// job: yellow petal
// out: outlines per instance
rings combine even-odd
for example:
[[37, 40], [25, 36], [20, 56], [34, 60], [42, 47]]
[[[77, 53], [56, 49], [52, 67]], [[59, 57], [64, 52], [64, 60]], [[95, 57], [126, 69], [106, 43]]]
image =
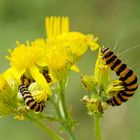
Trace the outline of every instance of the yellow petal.
[[98, 49], [99, 48], [99, 44], [95, 42], [91, 41], [93, 42], [89, 42], [88, 44], [91, 50], [94, 51]]
[[61, 17], [57, 16], [59, 17], [52, 16], [50, 17], [46, 17], [45, 21], [46, 31], [47, 37], [48, 39], [52, 39], [59, 35], [63, 33], [65, 33], [69, 32], [69, 18], [67, 17]]
[[6, 80], [15, 79], [19, 82], [20, 80], [21, 75], [25, 72], [25, 69], [20, 70], [22, 71], [18, 71], [14, 68], [12, 67], [8, 69], [3, 73], [3, 75]]
[[48, 93], [45, 94], [52, 95], [52, 93], [48, 84], [46, 80], [42, 74], [43, 73], [40, 73], [38, 68], [34, 65], [35, 66], [33, 66], [30, 68], [29, 69], [32, 76], [35, 80], [43, 89], [44, 90]]
[[78, 66], [74, 65], [71, 67], [71, 70], [76, 71], [74, 72], [80, 73], [80, 70]]

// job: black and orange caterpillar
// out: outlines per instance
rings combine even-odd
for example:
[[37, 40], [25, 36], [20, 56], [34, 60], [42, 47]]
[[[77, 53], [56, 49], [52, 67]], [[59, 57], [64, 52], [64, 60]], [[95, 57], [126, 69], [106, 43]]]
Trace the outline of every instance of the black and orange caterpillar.
[[[32, 79], [31, 79], [24, 75], [23, 74], [20, 80], [21, 80], [21, 85], [19, 85], [19, 90], [25, 102], [25, 103], [30, 109], [35, 111], [36, 112], [42, 112], [45, 106], [45, 103], [43, 102], [37, 103], [33, 97], [32, 96], [29, 90], [28, 89], [29, 85], [34, 82], [36, 82]], [[48, 83], [50, 83], [52, 80], [50, 76], [49, 75], [49, 71], [47, 70], [43, 70], [43, 71], [42, 73]]]
[[29, 91], [27, 86], [23, 85], [19, 85], [19, 90], [25, 102], [25, 103], [30, 109], [35, 111], [36, 112], [42, 112], [45, 106], [45, 104], [43, 102], [37, 103], [34, 99]]
[[135, 91], [138, 87], [137, 80], [138, 82], [137, 77], [134, 73], [133, 70], [132, 70], [125, 64], [115, 55], [113, 51], [112, 51], [108, 48], [103, 48], [102, 47], [101, 52], [106, 63], [111, 69], [112, 70], [116, 72], [117, 76], [119, 76], [119, 80], [121, 80], [123, 85], [125, 89], [121, 91], [118, 92], [117, 95], [115, 95], [110, 99], [107, 100], [107, 103], [113, 106], [118, 106], [122, 104], [122, 103], [127, 101], [129, 97], [133, 96], [133, 95]]

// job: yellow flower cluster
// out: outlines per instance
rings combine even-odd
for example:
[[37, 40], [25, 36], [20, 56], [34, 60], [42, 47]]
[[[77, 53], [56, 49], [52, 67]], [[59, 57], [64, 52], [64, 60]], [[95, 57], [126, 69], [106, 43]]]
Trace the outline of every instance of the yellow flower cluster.
[[[45, 39], [37, 39], [31, 42], [27, 41], [26, 43], [22, 44], [17, 41], [16, 46], [13, 50], [9, 50], [9, 54], [7, 58], [10, 62], [10, 68], [4, 72], [3, 76], [6, 80], [8, 85], [11, 87], [13, 91], [18, 93], [18, 85], [25, 83], [20, 79], [24, 76], [29, 79], [31, 78], [34, 82], [29, 85], [29, 89], [32, 95], [36, 102], [40, 103], [46, 101], [48, 97], [52, 95], [51, 86], [48, 82], [44, 74], [44, 70], [48, 69], [50, 78], [52, 83], [56, 81], [60, 81], [67, 77], [70, 69], [80, 72], [79, 68], [75, 65], [76, 61], [83, 55], [84, 55], [89, 48], [92, 50], [96, 50], [99, 46], [97, 42], [98, 38], [93, 35], [89, 34], [86, 35], [82, 33], [74, 31], [70, 31], [69, 26], [69, 17], [46, 17], [45, 21], [47, 38]], [[1, 84], [0, 92], [4, 86]]]

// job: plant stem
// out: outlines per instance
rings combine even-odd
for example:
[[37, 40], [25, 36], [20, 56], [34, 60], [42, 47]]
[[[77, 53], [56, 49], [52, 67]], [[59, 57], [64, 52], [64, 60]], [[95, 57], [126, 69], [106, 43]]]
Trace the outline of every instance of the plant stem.
[[59, 110], [61, 114], [62, 119], [61, 117], [62, 121], [63, 119], [62, 123], [61, 123], [64, 128], [67, 132], [69, 136], [70, 140], [76, 140], [75, 136], [72, 130], [72, 127], [69, 117], [66, 106], [65, 91], [65, 87], [66, 79], [64, 80], [59, 82], [59, 87], [60, 91], [59, 96], [60, 101], [59, 99], [59, 105], [58, 103], [59, 107]]
[[100, 117], [96, 116], [94, 117], [95, 123], [95, 128], [96, 136], [96, 140], [101, 140], [101, 135], [100, 122]]
[[26, 116], [37, 125], [46, 132], [47, 132], [50, 137], [54, 140], [65, 140], [57, 134], [55, 132], [45, 125], [44, 126], [44, 122], [43, 124], [42, 121], [38, 118], [36, 117]]
[[40, 116], [42, 120], [43, 119], [47, 119], [46, 120], [58, 122], [58, 118], [57, 118], [53, 116], [49, 116], [45, 114], [44, 114]]
[[65, 81], [61, 81], [60, 84], [60, 100], [59, 105], [62, 117], [65, 119], [68, 118], [68, 115], [66, 106], [65, 93], [64, 94], [65, 90]]
[[70, 138], [70, 140], [76, 140], [76, 138], [71, 128], [69, 127], [67, 130], [68, 134]]

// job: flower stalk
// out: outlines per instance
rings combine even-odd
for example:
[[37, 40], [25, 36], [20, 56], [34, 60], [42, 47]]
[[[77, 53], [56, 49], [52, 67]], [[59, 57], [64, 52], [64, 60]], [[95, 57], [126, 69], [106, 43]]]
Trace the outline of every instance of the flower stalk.
[[31, 115], [27, 115], [27, 118], [32, 121], [38, 126], [46, 132], [52, 139], [53, 140], [65, 140], [57, 134], [55, 132], [45, 125], [44, 124], [40, 119], [39, 117], [32, 114]]
[[63, 127], [67, 133], [69, 137], [70, 140], [76, 140], [76, 138], [72, 130], [72, 126], [71, 122], [67, 109], [66, 105], [65, 92], [66, 79], [59, 81], [59, 91], [60, 89], [59, 94], [59, 99], [58, 97], [59, 101], [59, 105], [58, 103], [59, 109], [59, 113], [61, 114], [61, 118], [60, 118], [62, 121], [62, 123], [61, 123]]
[[66, 105], [65, 92], [65, 84], [66, 80], [62, 80], [59, 82], [59, 86], [60, 90], [59, 88], [60, 92], [59, 95], [60, 99], [59, 104], [59, 108], [63, 119], [69, 118], [68, 117], [68, 115]]
[[97, 116], [93, 118], [95, 119], [94, 120], [95, 124], [94, 123], [95, 127], [96, 139], [97, 140], [102, 140], [101, 135], [100, 122], [100, 120], [101, 118]]

